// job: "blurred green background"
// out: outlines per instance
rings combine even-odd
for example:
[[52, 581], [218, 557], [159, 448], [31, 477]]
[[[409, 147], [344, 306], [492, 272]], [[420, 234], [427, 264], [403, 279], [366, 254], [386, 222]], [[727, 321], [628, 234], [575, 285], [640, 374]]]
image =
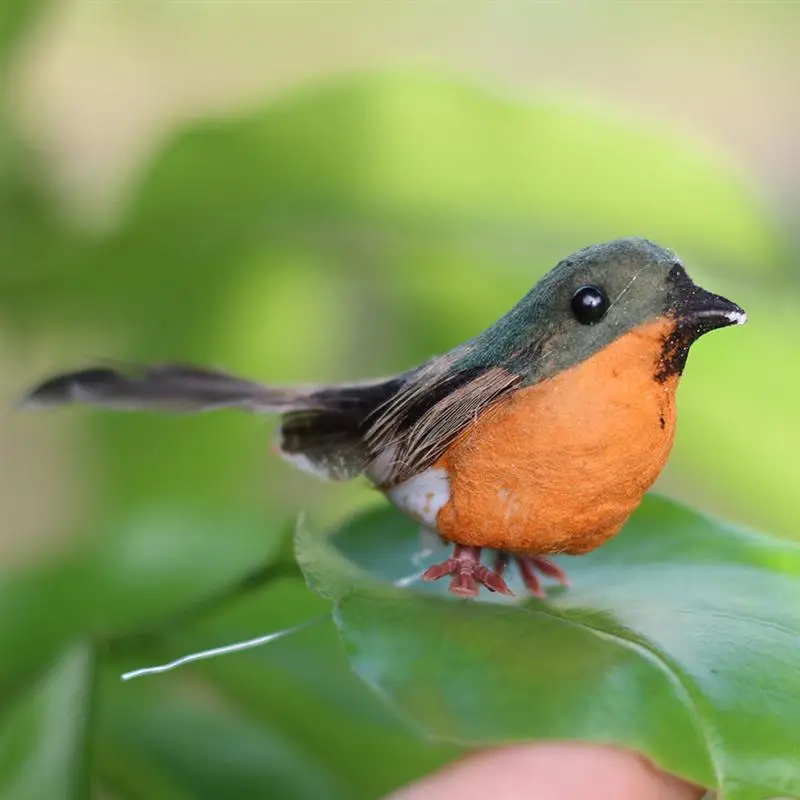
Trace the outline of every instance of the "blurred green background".
[[[457, 749], [420, 741], [351, 675], [331, 625], [325, 623], [262, 649], [124, 685], [119, 672], [295, 623], [324, 610], [280, 553], [282, 538], [300, 509], [329, 524], [380, 498], [363, 485], [327, 487], [296, 473], [267, 453], [274, 422], [231, 412], [197, 417], [127, 416], [82, 409], [23, 415], [13, 405], [26, 387], [51, 371], [112, 359], [197, 361], [273, 382], [343, 380], [399, 371], [474, 334], [510, 307], [556, 260], [590, 242], [641, 234], [677, 250], [699, 282], [745, 306], [751, 324], [704, 339], [692, 352], [680, 397], [681, 421], [675, 453], [657, 489], [708, 512], [783, 536], [800, 538], [800, 416], [797, 405], [800, 323], [797, 312], [800, 193], [799, 15], [795, 4], [349, 3], [34, 3], [5, 0], [0, 15], [0, 310], [3, 413], [0, 424], [0, 797], [22, 798], [96, 797], [111, 798], [374, 798], [452, 758]], [[279, 577], [259, 591], [188, 618], [180, 614], [267, 563]]]

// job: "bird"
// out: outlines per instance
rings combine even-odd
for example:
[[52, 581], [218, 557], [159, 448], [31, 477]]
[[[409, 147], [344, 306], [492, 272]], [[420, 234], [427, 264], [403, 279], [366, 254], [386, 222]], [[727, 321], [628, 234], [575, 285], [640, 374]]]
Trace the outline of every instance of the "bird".
[[512, 595], [505, 578], [507, 566], [515, 562], [527, 591], [544, 598], [541, 575], [569, 586], [566, 571], [552, 560], [553, 555], [581, 555], [601, 546], [620, 531], [665, 466], [673, 446], [677, 422], [676, 395], [691, 345], [711, 330], [745, 323], [748, 315], [736, 304], [695, 284], [677, 254], [645, 238], [632, 237], [587, 246], [560, 261], [507, 313], [474, 337], [399, 374], [371, 380], [330, 385], [272, 386], [215, 369], [181, 363], [99, 366], [63, 373], [42, 381], [25, 395], [23, 406], [41, 408], [81, 402], [121, 410], [192, 412], [233, 408], [280, 415], [275, 448], [286, 461], [319, 478], [340, 482], [363, 476], [397, 508], [453, 548], [446, 559], [424, 571], [425, 581], [449, 577], [449, 591], [460, 597], [475, 597], [481, 590]]

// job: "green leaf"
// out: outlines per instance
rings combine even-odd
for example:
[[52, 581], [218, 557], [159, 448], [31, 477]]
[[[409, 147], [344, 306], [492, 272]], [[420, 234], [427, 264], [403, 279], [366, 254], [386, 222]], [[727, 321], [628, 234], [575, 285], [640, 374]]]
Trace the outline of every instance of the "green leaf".
[[[179, 788], [179, 796], [213, 800], [223, 797], [233, 800], [265, 796], [273, 796], [293, 800], [314, 797], [337, 799], [349, 796], [342, 784], [298, 744], [264, 721], [257, 723], [227, 707], [208, 685], [201, 691], [185, 691], [177, 680], [153, 682], [146, 685], [119, 684], [118, 678], [107, 690], [109, 705], [102, 728], [107, 750], [122, 749], [132, 773], [127, 781], [128, 786], [135, 786], [141, 764], [146, 764], [145, 773], [169, 776], [170, 783]], [[116, 780], [125, 784], [125, 779], [120, 776]]]
[[81, 644], [64, 651], [48, 671], [27, 691], [22, 694], [7, 714], [0, 729], [0, 797], [10, 800], [82, 800], [88, 796], [89, 784], [88, 762], [90, 751], [89, 739], [92, 716], [94, 677], [94, 654], [89, 646]]
[[0, 689], [25, 681], [36, 665], [51, 658], [73, 638], [90, 635], [116, 638], [124, 634], [144, 632], [186, 611], [246, 576], [257, 565], [267, 566], [281, 558], [282, 536], [289, 529], [257, 516], [243, 515], [229, 508], [224, 515], [216, 508], [216, 513], [176, 514], [164, 506], [139, 509], [137, 514], [115, 520], [118, 526], [107, 535], [75, 549], [58, 560], [0, 579], [0, 603], [5, 611], [0, 618]]
[[[724, 793], [727, 800], [760, 800], [778, 795], [800, 797], [800, 730], [800, 681], [796, 668], [800, 625], [800, 547], [724, 525], [662, 499], [650, 496], [618, 537], [589, 555], [563, 561], [574, 584], [569, 590], [553, 591], [546, 603], [528, 598], [515, 583], [518, 599], [510, 603], [493, 597], [491, 602], [465, 601], [443, 596], [446, 587], [436, 584], [405, 591], [385, 582], [413, 569], [413, 554], [420, 549], [413, 524], [390, 509], [371, 513], [346, 526], [330, 541], [301, 530], [297, 539], [298, 556], [312, 586], [335, 601], [335, 617], [356, 672], [417, 726], [436, 738], [473, 745], [536, 739], [567, 739], [611, 743], [637, 750], [671, 772]], [[354, 569], [378, 566], [383, 569], [354, 578]]]
[[[165, 631], [168, 635], [142, 638], [137, 652], [134, 640], [126, 640], [111, 651], [112, 660], [107, 664], [108, 682], [103, 684], [104, 714], [100, 720], [98, 768], [115, 793], [123, 797], [200, 797], [193, 775], [208, 769], [222, 782], [228, 768], [207, 754], [204, 735], [179, 723], [183, 713], [196, 714], [203, 724], [218, 731], [215, 716], [225, 725], [234, 723], [230, 714], [238, 716], [247, 742], [256, 739], [256, 724], [263, 728], [264, 747], [274, 739], [276, 752], [295, 750], [307, 762], [293, 782], [296, 793], [279, 796], [303, 796], [297, 788], [326, 775], [337, 785], [347, 787], [346, 797], [370, 800], [436, 769], [459, 755], [456, 747], [442, 745], [435, 748], [406, 729], [389, 709], [352, 673], [331, 620], [324, 622], [327, 604], [298, 580], [285, 578], [216, 608], [212, 614], [190, 619]], [[133, 668], [158, 663], [212, 646], [244, 639], [317, 617], [323, 613], [323, 622], [263, 647], [198, 663], [165, 675], [121, 683], [119, 673]], [[274, 796], [274, 773], [281, 770], [278, 762], [247, 766], [240, 778], [230, 777], [231, 788], [263, 782], [250, 796]], [[170, 720], [175, 726], [151, 724], [166, 698], [180, 696], [181, 707]], [[177, 730], [175, 748], [166, 745], [161, 731]], [[195, 758], [203, 763], [192, 764], [190, 738], [196, 741]], [[308, 792], [305, 797], [328, 797], [326, 792]], [[271, 761], [268, 748], [262, 758]]]
[[[308, 619], [324, 617], [318, 624], [254, 650], [198, 663], [191, 671], [208, 680], [225, 699], [272, 731], [276, 730], [311, 753], [320, 767], [335, 775], [350, 788], [350, 798], [380, 798], [388, 792], [442, 766], [460, 753], [450, 745], [431, 746], [406, 728], [379, 698], [375, 697], [352, 672], [332, 621], [324, 621], [327, 604], [298, 580], [278, 581], [224, 608], [173, 636], [167, 658], [219, 643], [235, 641], [268, 631], [280, 630]], [[160, 656], [140, 663], [156, 663], [164, 658]]]

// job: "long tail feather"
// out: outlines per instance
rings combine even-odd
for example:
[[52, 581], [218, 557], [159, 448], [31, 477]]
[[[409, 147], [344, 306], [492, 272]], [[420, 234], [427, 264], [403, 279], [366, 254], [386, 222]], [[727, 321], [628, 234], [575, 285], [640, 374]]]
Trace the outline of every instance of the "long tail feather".
[[291, 387], [272, 387], [214, 370], [190, 365], [165, 364], [135, 368], [98, 367], [57, 375], [32, 388], [23, 399], [22, 408], [52, 407], [75, 403], [91, 404], [118, 410], [135, 410], [193, 412], [227, 408], [237, 408], [258, 413], [278, 413], [283, 416], [278, 447], [281, 456], [303, 470], [327, 479], [344, 480], [354, 477], [366, 468], [373, 456], [364, 439], [371, 413], [396, 391], [403, 382], [403, 376], [352, 384]]
[[189, 412], [233, 407], [258, 412], [282, 412], [308, 408], [308, 398], [321, 387], [297, 388], [275, 388], [232, 376], [222, 372], [190, 365], [166, 364], [127, 370], [99, 367], [57, 375], [32, 388], [23, 399], [23, 408], [49, 407], [73, 403], [86, 403], [122, 410], [156, 410]]

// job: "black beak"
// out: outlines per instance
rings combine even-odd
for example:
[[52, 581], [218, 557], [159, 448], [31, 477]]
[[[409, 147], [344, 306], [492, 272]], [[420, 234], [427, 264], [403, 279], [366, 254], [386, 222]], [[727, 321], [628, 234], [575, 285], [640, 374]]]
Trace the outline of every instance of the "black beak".
[[724, 297], [712, 293], [697, 285], [681, 270], [682, 274], [672, 274], [673, 288], [671, 308], [679, 326], [692, 332], [698, 337], [712, 330], [733, 325], [743, 325], [747, 320], [747, 314], [741, 307]]
[[698, 329], [698, 335], [715, 329], [735, 325], [743, 325], [747, 320], [746, 312], [739, 306], [726, 298], [707, 291], [694, 284], [692, 290], [681, 298], [676, 305], [677, 316], [680, 323], [688, 324]]

